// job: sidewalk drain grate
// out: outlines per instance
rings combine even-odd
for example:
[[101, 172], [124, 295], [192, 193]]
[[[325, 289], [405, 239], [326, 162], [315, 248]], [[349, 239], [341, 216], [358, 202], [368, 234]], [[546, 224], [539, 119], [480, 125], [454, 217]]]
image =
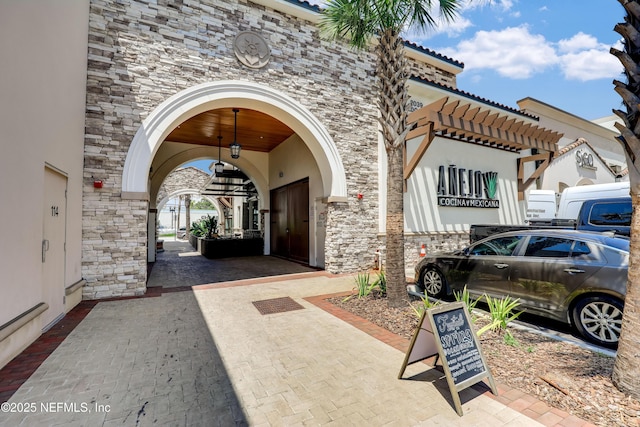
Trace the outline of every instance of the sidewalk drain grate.
[[305, 308], [299, 304], [289, 297], [280, 297], [282, 298], [277, 298], [252, 302], [254, 305], [262, 315], [280, 313], [296, 310]]

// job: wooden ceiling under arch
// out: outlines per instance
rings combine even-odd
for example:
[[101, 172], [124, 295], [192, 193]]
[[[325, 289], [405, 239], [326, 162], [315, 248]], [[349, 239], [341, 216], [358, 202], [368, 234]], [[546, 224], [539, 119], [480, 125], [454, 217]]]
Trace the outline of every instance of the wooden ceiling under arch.
[[[222, 135], [221, 147], [226, 148], [234, 142], [234, 115], [233, 108], [223, 108], [204, 112], [188, 119], [173, 130], [167, 137], [165, 141], [218, 147], [218, 135]], [[282, 122], [267, 114], [255, 110], [239, 108], [237, 115], [237, 142], [241, 145], [242, 150], [264, 152], [270, 152], [281, 143], [293, 135], [294, 131]]]

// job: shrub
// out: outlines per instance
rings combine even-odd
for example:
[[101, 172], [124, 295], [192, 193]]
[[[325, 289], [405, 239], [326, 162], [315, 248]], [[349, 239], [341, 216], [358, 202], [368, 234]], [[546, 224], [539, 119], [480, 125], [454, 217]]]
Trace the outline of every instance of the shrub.
[[216, 233], [217, 235], [218, 225], [217, 218], [207, 214], [208, 215], [204, 216], [198, 221], [193, 222], [189, 233], [197, 237], [213, 238]]
[[413, 311], [417, 318], [421, 318], [424, 312], [429, 309], [436, 307], [440, 305], [440, 300], [431, 301], [428, 297], [420, 297], [422, 304], [418, 307], [416, 309], [416, 305], [410, 304], [410, 305], [413, 310]]
[[195, 236], [196, 237], [203, 237], [205, 236], [207, 231], [204, 227], [202, 222], [200, 221], [194, 221], [191, 226], [190, 230], [190, 234]]
[[483, 333], [489, 330], [496, 331], [503, 331], [507, 332], [507, 325], [518, 317], [523, 312], [512, 313], [520, 304], [518, 299], [515, 300], [508, 296], [500, 299], [491, 297], [485, 294], [484, 296], [490, 313], [491, 321], [489, 324], [478, 330], [477, 335], [479, 336]]
[[378, 287], [378, 288], [383, 295], [386, 295], [387, 291], [387, 287], [386, 276], [385, 271], [381, 269], [377, 274], [377, 280], [373, 283], [373, 287]]
[[356, 285], [353, 289], [357, 292], [347, 297], [342, 301], [346, 301], [355, 295], [359, 298], [365, 297], [369, 295], [374, 288], [374, 284], [370, 284], [370, 277], [369, 273], [358, 273], [354, 280], [355, 280]]
[[463, 301], [471, 317], [471, 321], [475, 324], [476, 317], [473, 313], [478, 301], [471, 298], [469, 291], [465, 285], [462, 292], [458, 292], [454, 291], [454, 297], [457, 302]]

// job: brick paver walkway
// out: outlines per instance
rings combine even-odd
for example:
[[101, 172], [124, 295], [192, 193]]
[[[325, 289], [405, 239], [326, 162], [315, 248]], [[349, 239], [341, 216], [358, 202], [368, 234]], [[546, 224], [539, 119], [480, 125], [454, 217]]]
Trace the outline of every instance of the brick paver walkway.
[[[352, 288], [352, 277], [331, 276], [323, 272], [298, 272], [292, 275], [186, 286], [180, 282], [179, 269], [154, 269], [152, 275], [162, 270], [162, 281], [172, 281], [174, 288], [159, 287], [147, 294], [157, 297], [82, 303], [0, 372], [0, 395], [17, 409], [19, 404], [35, 404], [33, 412], [0, 412], [0, 425], [14, 426], [67, 425], [113, 426], [175, 425], [194, 426], [265, 425], [410, 426], [416, 425], [477, 426], [585, 426], [590, 425], [565, 413], [550, 408], [526, 394], [498, 385], [500, 394], [496, 398], [481, 385], [460, 392], [465, 416], [458, 417], [453, 407], [450, 392], [441, 372], [420, 364], [409, 366], [403, 380], [396, 379], [409, 341], [325, 302], [326, 295], [343, 294]], [[304, 308], [263, 316], [253, 302], [288, 297]], [[211, 267], [204, 259], [200, 268]]]

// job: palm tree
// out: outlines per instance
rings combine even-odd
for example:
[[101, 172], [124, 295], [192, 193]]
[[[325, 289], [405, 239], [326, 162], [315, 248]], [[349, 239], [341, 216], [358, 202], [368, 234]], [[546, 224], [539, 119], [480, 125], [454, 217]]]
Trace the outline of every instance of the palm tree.
[[624, 66], [627, 82], [614, 81], [616, 92], [621, 96], [627, 111], [614, 110], [615, 114], [623, 120], [624, 124], [616, 124], [616, 128], [620, 131], [619, 139], [624, 149], [628, 168], [633, 209], [631, 227], [630, 255], [624, 313], [618, 349], [612, 377], [614, 385], [621, 391], [640, 400], [640, 211], [640, 139], [640, 3], [636, 0], [619, 0], [626, 12], [625, 22], [616, 25], [614, 30], [624, 37], [624, 52], [613, 48], [610, 52], [617, 57]]
[[[329, 0], [323, 12], [321, 27], [333, 40], [345, 40], [357, 49], [366, 49], [375, 39], [377, 105], [380, 113], [378, 119], [387, 155], [387, 189], [386, 244], [387, 251], [386, 274], [388, 286], [388, 304], [392, 307], [406, 306], [407, 300], [404, 249], [404, 219], [403, 202], [404, 192], [403, 169], [404, 165], [403, 147], [408, 130], [406, 124], [408, 97], [407, 83], [408, 75], [401, 31], [414, 26], [424, 30], [435, 26], [436, 21], [432, 13], [433, 0]], [[440, 16], [446, 21], [453, 20], [459, 5], [459, 0], [437, 0]]]

